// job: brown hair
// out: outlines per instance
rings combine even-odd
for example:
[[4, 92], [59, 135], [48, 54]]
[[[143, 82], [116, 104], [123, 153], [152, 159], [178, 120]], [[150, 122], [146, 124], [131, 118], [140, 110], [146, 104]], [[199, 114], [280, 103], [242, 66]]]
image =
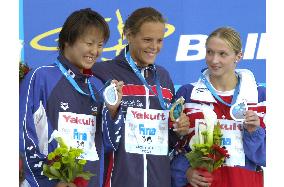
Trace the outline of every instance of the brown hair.
[[128, 34], [132, 34], [134, 35], [138, 33], [142, 24], [146, 22], [155, 22], [166, 23], [166, 21], [165, 19], [160, 12], [155, 9], [151, 7], [143, 7], [145, 8], [140, 8], [134, 11], [127, 19], [124, 26], [123, 31], [124, 35]]
[[58, 48], [62, 53], [64, 50], [65, 43], [69, 43], [71, 45], [88, 29], [93, 26], [98, 28], [99, 29], [103, 32], [104, 42], [105, 43], [108, 41], [110, 33], [109, 27], [107, 23], [103, 17], [98, 13], [89, 8], [85, 8], [87, 9], [82, 9], [74, 12], [67, 18], [59, 34]]
[[236, 54], [240, 53], [242, 49], [242, 45], [240, 36], [238, 32], [234, 29], [230, 27], [221, 27], [212, 32], [208, 37], [206, 41], [206, 47], [208, 42], [212, 37], [216, 37], [220, 38], [226, 42], [227, 44], [235, 53]]

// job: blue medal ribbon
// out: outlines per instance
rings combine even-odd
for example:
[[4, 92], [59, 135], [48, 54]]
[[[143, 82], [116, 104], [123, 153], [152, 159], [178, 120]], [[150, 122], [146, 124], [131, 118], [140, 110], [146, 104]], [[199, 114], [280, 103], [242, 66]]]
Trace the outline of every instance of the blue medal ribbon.
[[96, 98], [95, 98], [93, 89], [92, 88], [91, 83], [88, 77], [87, 82], [88, 86], [90, 93], [90, 94], [85, 93], [79, 86], [75, 80], [70, 76], [68, 72], [58, 60], [56, 60], [56, 64], [59, 68], [62, 73], [67, 79], [76, 90], [80, 93], [84, 95], [88, 95], [87, 96], [91, 95], [92, 99], [96, 102]]
[[231, 104], [226, 102], [221, 98], [219, 96], [216, 92], [212, 86], [203, 74], [202, 72], [201, 77], [201, 79], [204, 83], [213, 96], [219, 101], [227, 106], [231, 107], [236, 102], [238, 94], [239, 94], [240, 88], [240, 78], [238, 75], [238, 81], [236, 86], [234, 92]]
[[164, 109], [162, 110], [166, 110], [170, 108], [163, 98], [162, 91], [160, 85], [160, 83], [158, 75], [156, 71], [155, 65], [153, 65], [154, 69], [154, 78], [156, 86], [156, 88], [158, 95], [157, 95], [149, 85], [137, 67], [137, 66], [134, 62], [131, 56], [130, 57], [130, 53], [126, 51], [126, 47], [125, 50], [125, 57], [132, 69], [135, 73], [136, 75], [149, 90], [151, 93], [158, 97], [160, 104], [160, 106]]

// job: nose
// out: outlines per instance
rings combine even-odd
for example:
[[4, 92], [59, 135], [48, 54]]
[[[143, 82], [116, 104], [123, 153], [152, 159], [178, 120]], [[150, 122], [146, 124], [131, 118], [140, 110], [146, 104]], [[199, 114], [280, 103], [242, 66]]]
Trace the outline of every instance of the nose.
[[212, 55], [212, 60], [211, 58], [212, 63], [218, 63], [219, 62], [219, 58], [218, 53], [217, 55], [216, 53]]
[[159, 50], [158, 49], [158, 42], [156, 41], [152, 41], [150, 47], [153, 51]]
[[91, 49], [90, 50], [91, 55], [95, 57], [96, 59], [100, 54], [99, 49], [97, 45], [93, 45]]

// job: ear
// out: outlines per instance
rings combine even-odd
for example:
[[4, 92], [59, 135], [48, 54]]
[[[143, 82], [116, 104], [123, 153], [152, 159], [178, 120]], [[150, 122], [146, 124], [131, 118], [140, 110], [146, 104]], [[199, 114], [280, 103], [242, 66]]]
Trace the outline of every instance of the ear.
[[126, 33], [124, 33], [124, 35], [126, 38], [128, 42], [129, 43], [132, 39], [132, 33], [131, 35], [130, 31], [126, 31]]
[[64, 43], [64, 48], [69, 47], [70, 47], [70, 44], [67, 42]]
[[236, 58], [235, 63], [239, 62], [242, 58], [243, 57], [243, 53], [241, 52], [239, 52], [236, 56]]

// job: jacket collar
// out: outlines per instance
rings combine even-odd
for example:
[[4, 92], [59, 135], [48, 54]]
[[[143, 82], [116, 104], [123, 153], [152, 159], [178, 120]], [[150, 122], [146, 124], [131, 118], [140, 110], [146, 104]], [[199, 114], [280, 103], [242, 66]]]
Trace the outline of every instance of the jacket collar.
[[79, 68], [76, 67], [76, 66], [69, 62], [70, 61], [61, 54], [59, 54], [58, 58], [57, 56], [58, 61], [62, 64], [72, 78], [81, 79], [85, 79], [90, 76], [89, 75], [83, 74], [80, 72]]
[[[257, 103], [258, 101], [258, 96], [257, 85], [255, 79], [255, 78], [252, 72], [246, 69], [237, 69], [235, 70], [240, 79], [240, 91], [237, 98], [236, 103], [243, 101], [241, 100], [245, 100], [249, 103]], [[217, 101], [216, 100], [201, 79], [200, 77], [197, 82], [193, 84], [194, 86], [193, 91], [192, 89], [191, 99], [197, 101], [212, 103], [216, 103]], [[204, 70], [203, 73], [209, 82], [209, 74], [208, 70]]]

